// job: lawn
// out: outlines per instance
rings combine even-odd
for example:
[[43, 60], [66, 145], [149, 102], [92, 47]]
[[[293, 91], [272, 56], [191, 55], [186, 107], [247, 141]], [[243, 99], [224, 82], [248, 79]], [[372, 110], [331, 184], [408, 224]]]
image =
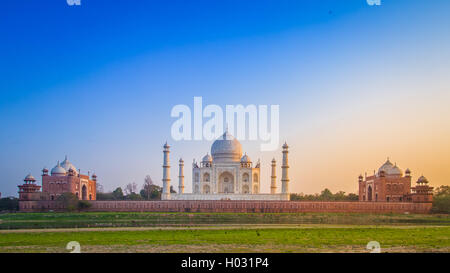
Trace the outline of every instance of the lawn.
[[24, 213], [0, 214], [0, 229], [28, 229], [51, 228], [112, 227], [141, 227], [164, 226], [188, 226], [218, 224], [337, 224], [350, 225], [348, 224], [363, 225], [441, 225], [450, 226], [450, 215], [416, 215], [394, 214], [363, 214], [341, 213], [241, 213], [237, 214], [233, 213], [146, 213], [118, 213], [102, 212], [100, 213]]
[[162, 228], [153, 230], [85, 231], [44, 232], [40, 231], [30, 232], [14, 232], [0, 233], [0, 252], [67, 252], [65, 245], [72, 240], [80, 243], [82, 252], [368, 252], [365, 247], [369, 241], [379, 241], [382, 251], [393, 252], [450, 252], [450, 227], [405, 227], [347, 226], [341, 227], [299, 226], [288, 228], [240, 228], [218, 229], [198, 228], [170, 229]]
[[81, 252], [368, 252], [366, 246], [369, 241], [378, 241], [383, 252], [450, 252], [450, 215], [365, 214], [325, 213], [247, 213], [238, 214], [228, 213], [103, 213], [26, 213], [0, 214], [0, 252], [69, 252], [65, 248], [68, 242], [75, 241], [81, 243]]

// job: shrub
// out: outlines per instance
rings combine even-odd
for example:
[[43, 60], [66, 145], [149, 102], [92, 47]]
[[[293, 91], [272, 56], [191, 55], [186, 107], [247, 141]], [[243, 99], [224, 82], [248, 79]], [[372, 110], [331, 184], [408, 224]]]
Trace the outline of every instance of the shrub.
[[68, 192], [61, 194], [57, 199], [57, 201], [59, 201], [63, 203], [67, 211], [74, 211], [77, 209], [78, 205], [78, 199], [75, 194]]
[[441, 186], [437, 188], [436, 187], [435, 193], [434, 191], [432, 210], [433, 213], [450, 213], [450, 186]]
[[93, 205], [89, 202], [84, 200], [79, 200], [81, 201], [78, 201], [77, 207], [79, 211], [82, 211], [90, 208]]
[[0, 201], [0, 211], [17, 211], [19, 207], [18, 203], [18, 199], [13, 197], [7, 197], [5, 198], [1, 198]]

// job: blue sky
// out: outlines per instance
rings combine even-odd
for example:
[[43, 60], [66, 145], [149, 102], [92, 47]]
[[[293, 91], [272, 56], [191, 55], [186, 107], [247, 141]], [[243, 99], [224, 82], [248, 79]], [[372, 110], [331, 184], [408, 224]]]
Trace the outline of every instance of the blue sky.
[[[0, 191], [4, 195], [16, 195], [17, 186], [28, 172], [38, 177], [43, 167], [51, 168], [66, 155], [82, 172], [95, 171], [107, 190], [133, 182], [141, 184], [146, 174], [150, 174], [156, 183], [161, 183], [162, 143], [170, 140], [171, 108], [177, 104], [193, 105], [193, 96], [202, 96], [205, 104], [280, 104], [281, 138], [292, 144], [293, 188], [295, 192], [317, 192], [326, 187], [336, 190], [356, 191], [356, 178], [359, 173], [377, 168], [387, 156], [398, 158], [404, 164], [429, 173], [429, 180], [445, 185], [446, 170], [428, 162], [437, 156], [447, 167], [450, 162], [445, 141], [450, 134], [448, 111], [444, 103], [449, 101], [448, 67], [450, 63], [449, 2], [444, 0], [429, 1], [409, 0], [382, 1], [382, 6], [368, 6], [365, 0], [303, 1], [122, 1], [81, 0], [81, 6], [68, 6], [64, 0], [52, 1], [9, 0], [2, 2], [0, 13], [0, 120], [3, 129], [0, 133]], [[189, 162], [206, 154], [211, 142], [173, 142], [173, 162], [181, 156]], [[267, 166], [262, 173], [263, 191], [268, 191], [269, 163], [272, 157], [281, 158], [281, 152], [260, 153], [258, 142], [243, 142], [245, 150], [255, 159], [259, 157]], [[186, 180], [190, 191], [190, 173], [187, 167]], [[432, 141], [445, 147], [427, 146]], [[344, 171], [341, 166], [343, 160], [349, 161]], [[414, 141], [418, 131], [425, 134]], [[171, 176], [176, 177], [177, 167]]]

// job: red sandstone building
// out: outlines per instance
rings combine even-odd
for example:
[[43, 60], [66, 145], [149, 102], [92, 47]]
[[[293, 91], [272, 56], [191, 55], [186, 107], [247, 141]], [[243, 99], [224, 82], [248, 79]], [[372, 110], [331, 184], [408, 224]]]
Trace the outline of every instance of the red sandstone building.
[[[362, 174], [359, 178], [359, 200], [364, 202], [337, 202], [273, 201], [252, 201], [188, 200], [179, 201], [175, 200], [161, 201], [96, 201], [91, 203], [90, 211], [169, 212], [209, 212], [250, 213], [255, 212], [264, 213], [333, 212], [376, 213], [429, 213], [432, 206], [432, 187], [428, 187], [428, 182], [424, 176], [419, 178], [415, 187], [411, 187], [411, 173], [408, 169], [404, 175], [399, 168], [388, 161], [379, 170], [377, 174], [363, 179]], [[29, 174], [25, 179], [25, 183], [19, 186], [19, 209], [24, 212], [53, 211], [65, 211], [64, 203], [57, 201], [57, 197], [64, 192], [73, 192], [79, 199], [90, 200], [96, 200], [96, 178], [94, 174], [90, 180], [88, 176], [79, 174], [71, 163], [67, 159], [61, 164], [57, 164], [48, 176], [48, 170], [44, 169], [42, 176], [42, 192], [40, 191], [41, 187], [35, 184], [36, 179]]]
[[95, 174], [91, 176], [80, 174], [72, 163], [66, 158], [60, 165], [59, 160], [56, 166], [52, 169], [49, 176], [48, 170], [45, 167], [42, 171], [42, 191], [40, 191], [41, 187], [35, 184], [36, 179], [30, 174], [24, 179], [25, 183], [23, 185], [19, 185], [19, 200], [25, 201], [26, 200], [46, 200], [50, 201], [55, 200], [62, 194], [68, 192], [75, 194], [79, 200], [96, 200], [96, 184], [97, 178]]
[[379, 168], [378, 172], [371, 176], [366, 175], [365, 179], [361, 174], [359, 177], [359, 201], [374, 202], [426, 202], [432, 202], [432, 187], [428, 186], [428, 182], [426, 178], [422, 176], [418, 179], [416, 187], [411, 187], [411, 172], [408, 168], [404, 173], [398, 166], [391, 163], [389, 159]]

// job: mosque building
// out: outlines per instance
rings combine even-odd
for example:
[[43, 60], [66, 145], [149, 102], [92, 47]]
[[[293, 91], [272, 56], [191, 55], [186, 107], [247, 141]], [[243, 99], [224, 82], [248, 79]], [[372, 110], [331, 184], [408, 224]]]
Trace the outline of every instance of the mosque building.
[[282, 186], [281, 193], [276, 193], [276, 162], [274, 158], [271, 163], [272, 170], [270, 194], [264, 194], [260, 193], [260, 171], [261, 165], [259, 161], [255, 164], [247, 154], [242, 155], [242, 144], [227, 131], [213, 143], [211, 147], [211, 154], [207, 153], [200, 162], [193, 161], [192, 168], [192, 193], [184, 193], [184, 162], [181, 158], [179, 161], [178, 194], [170, 193], [170, 163], [169, 159], [170, 147], [167, 143], [164, 146], [163, 183], [163, 190], [162, 199], [165, 200], [289, 200], [288, 155], [288, 146], [285, 142], [283, 146], [282, 179]]
[[402, 170], [396, 164], [392, 164], [389, 159], [371, 176], [364, 176], [360, 175], [358, 180], [359, 186], [359, 201], [378, 202], [432, 202], [432, 193], [433, 187], [428, 186], [428, 181], [423, 175], [418, 179], [416, 187], [411, 187], [411, 171], [406, 168], [404, 175]]
[[36, 179], [30, 174], [24, 179], [25, 183], [23, 185], [19, 185], [19, 200], [56, 200], [62, 193], [70, 192], [77, 196], [78, 200], [96, 200], [96, 187], [97, 177], [94, 173], [93, 176], [81, 174], [79, 170], [70, 162], [66, 156], [65, 160], [61, 163], [58, 161], [57, 165], [50, 170], [50, 176], [48, 169], [44, 168], [42, 171], [42, 191], [40, 191], [41, 187], [35, 184]]

